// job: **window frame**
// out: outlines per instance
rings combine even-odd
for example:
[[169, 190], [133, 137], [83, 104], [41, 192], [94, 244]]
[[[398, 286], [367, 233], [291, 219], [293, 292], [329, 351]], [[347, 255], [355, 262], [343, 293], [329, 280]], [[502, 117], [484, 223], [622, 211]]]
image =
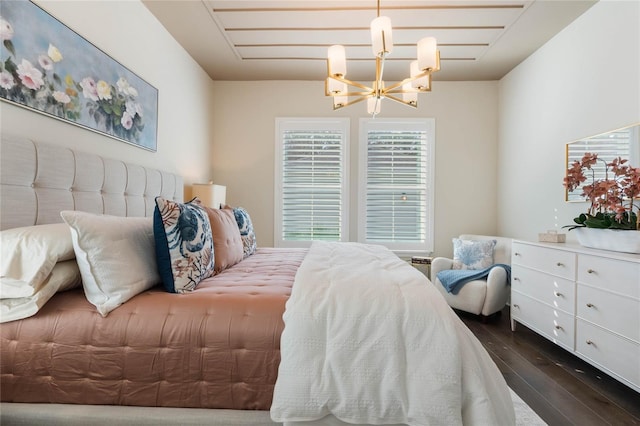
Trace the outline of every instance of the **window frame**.
[[[358, 176], [358, 232], [357, 241], [362, 243], [381, 244], [398, 254], [405, 255], [432, 254], [434, 250], [435, 180], [435, 118], [381, 118], [361, 118], [359, 123], [358, 158], [359, 171]], [[390, 129], [397, 130], [398, 128], [405, 130], [420, 130], [426, 132], [427, 143], [425, 147], [427, 158], [427, 169], [425, 187], [425, 199], [427, 203], [425, 210], [426, 217], [424, 243], [396, 242], [390, 242], [382, 243], [378, 241], [368, 241], [366, 237], [367, 217], [367, 183], [368, 161], [368, 130], [379, 130]]]
[[274, 197], [274, 247], [284, 247], [288, 248], [309, 247], [313, 240], [293, 241], [283, 239], [283, 175], [284, 171], [283, 164], [283, 147], [282, 132], [289, 130], [338, 130], [342, 133], [341, 150], [341, 171], [342, 175], [341, 190], [341, 199], [342, 209], [340, 217], [341, 222], [340, 233], [340, 241], [349, 241], [349, 176], [350, 118], [277, 117], [275, 121], [275, 174]]

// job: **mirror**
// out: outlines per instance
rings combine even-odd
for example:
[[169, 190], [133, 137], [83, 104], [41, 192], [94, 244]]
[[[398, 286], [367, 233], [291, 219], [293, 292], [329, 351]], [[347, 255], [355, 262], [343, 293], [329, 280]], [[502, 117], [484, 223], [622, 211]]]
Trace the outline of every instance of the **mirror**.
[[[629, 160], [628, 164], [636, 167], [640, 167], [640, 123], [631, 126], [598, 135], [571, 142], [566, 145], [566, 156], [565, 171], [575, 161], [579, 161], [586, 152], [594, 153], [598, 153], [598, 158], [609, 162], [618, 157]], [[581, 186], [575, 190], [571, 192], [566, 191], [565, 200], [571, 202], [585, 201], [581, 195], [582, 191]], [[595, 173], [596, 179], [604, 175], [604, 165], [599, 164], [593, 167]]]

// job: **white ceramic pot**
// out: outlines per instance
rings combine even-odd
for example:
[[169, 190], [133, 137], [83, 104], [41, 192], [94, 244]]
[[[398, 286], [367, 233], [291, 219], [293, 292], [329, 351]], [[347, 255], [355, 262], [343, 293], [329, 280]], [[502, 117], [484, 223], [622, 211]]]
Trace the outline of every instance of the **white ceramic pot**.
[[605, 250], [638, 254], [640, 254], [640, 231], [628, 230], [600, 229], [582, 227], [573, 229], [577, 235], [577, 239], [582, 246], [587, 247]]

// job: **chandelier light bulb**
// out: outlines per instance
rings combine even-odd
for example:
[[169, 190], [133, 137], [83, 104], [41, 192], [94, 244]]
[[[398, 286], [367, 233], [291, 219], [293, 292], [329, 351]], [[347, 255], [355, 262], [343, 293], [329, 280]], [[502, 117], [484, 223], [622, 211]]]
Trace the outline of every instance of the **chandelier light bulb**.
[[412, 87], [411, 83], [405, 83], [402, 87], [405, 92], [403, 93], [402, 94], [403, 101], [408, 103], [411, 105], [417, 105], [417, 92], [414, 91]]
[[329, 76], [335, 76], [342, 77], [346, 76], [347, 71], [346, 66], [346, 55], [344, 46], [340, 45], [331, 45], [328, 50], [328, 58]]
[[437, 40], [433, 37], [426, 37], [420, 40], [419, 40], [417, 45], [418, 61], [419, 70], [423, 71], [430, 70], [435, 70], [437, 67]]
[[[411, 86], [415, 89], [422, 90], [429, 90], [429, 80], [427, 76], [420, 78], [416, 79], [411, 82]], [[419, 67], [418, 60], [411, 62], [410, 67], [410, 74], [411, 78], [415, 78], [418, 75], [422, 73]]]
[[393, 42], [391, 21], [389, 17], [383, 16], [379, 16], [371, 22], [371, 28], [372, 48], [374, 55], [382, 57], [391, 53], [393, 48]]
[[333, 104], [334, 108], [339, 108], [343, 107], [347, 104], [348, 100], [348, 97], [346, 96], [334, 96], [333, 99]]
[[347, 84], [329, 77], [328, 80], [328, 89], [331, 94], [335, 94], [337, 95], [346, 93], [348, 88]]
[[368, 114], [375, 115], [379, 113], [380, 113], [380, 111], [381, 99], [374, 96], [367, 98], [367, 110]]

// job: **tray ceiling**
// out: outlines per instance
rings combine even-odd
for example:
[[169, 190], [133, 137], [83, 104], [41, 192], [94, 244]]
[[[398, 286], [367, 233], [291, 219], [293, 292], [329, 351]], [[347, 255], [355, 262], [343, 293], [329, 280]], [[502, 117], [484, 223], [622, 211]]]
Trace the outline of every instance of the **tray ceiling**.
[[[369, 23], [376, 15], [376, 1], [288, 1], [144, 0], [144, 4], [214, 80], [323, 80], [326, 73], [326, 50], [332, 44], [345, 44], [349, 79], [368, 81], [373, 78], [374, 59], [370, 44]], [[416, 41], [427, 36], [436, 36], [441, 54], [441, 71], [434, 75], [434, 80], [498, 80], [595, 3], [591, 0], [465, 1], [417, 1], [381, 0], [381, 15], [389, 16], [393, 26], [394, 49], [385, 66], [385, 80], [400, 80], [409, 75], [409, 62], [416, 58]]]

